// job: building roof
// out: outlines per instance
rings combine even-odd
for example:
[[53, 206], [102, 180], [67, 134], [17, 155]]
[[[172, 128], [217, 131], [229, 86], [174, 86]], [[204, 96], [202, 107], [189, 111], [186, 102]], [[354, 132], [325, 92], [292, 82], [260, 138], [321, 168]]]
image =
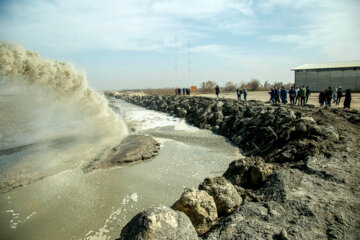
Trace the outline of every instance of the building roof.
[[316, 69], [320, 69], [339, 68], [356, 67], [360, 67], [360, 61], [347, 61], [345, 62], [338, 62], [324, 63], [310, 64], [306, 64], [296, 67], [290, 70], [297, 70]]

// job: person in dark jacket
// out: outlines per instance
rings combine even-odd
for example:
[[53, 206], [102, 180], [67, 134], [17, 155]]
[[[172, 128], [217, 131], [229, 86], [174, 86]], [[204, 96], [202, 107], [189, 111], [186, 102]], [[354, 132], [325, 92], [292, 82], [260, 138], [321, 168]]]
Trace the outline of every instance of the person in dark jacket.
[[324, 89], [320, 92], [319, 97], [320, 108], [321, 107], [323, 107], [325, 100], [325, 95], [326, 89]]
[[350, 108], [351, 100], [351, 93], [350, 89], [347, 89], [345, 93], [344, 106], [344, 108]]
[[326, 106], [331, 106], [332, 92], [331, 86], [330, 88], [329, 86], [325, 94], [325, 102]]
[[273, 98], [272, 91], [273, 93], [273, 89], [272, 87], [268, 93], [270, 95], [270, 99], [269, 102], [272, 103], [273, 102]]
[[279, 103], [280, 101], [280, 92], [278, 88], [279, 87], [275, 87], [275, 103]]
[[287, 90], [283, 87], [281, 87], [281, 91], [280, 93], [281, 97], [281, 100], [283, 104], [287, 104]]
[[294, 106], [295, 102], [296, 92], [293, 85], [292, 87], [291, 85], [291, 89], [289, 91], [290, 104], [293, 104]]
[[308, 86], [306, 88], [306, 98], [305, 103], [307, 103], [310, 95], [311, 95], [311, 92]]
[[239, 87], [236, 91], [237, 92], [237, 96], [238, 100], [241, 100], [242, 91]]
[[305, 105], [306, 95], [306, 89], [304, 85], [300, 88], [299, 92], [300, 96], [300, 105]]
[[219, 98], [219, 96], [220, 90], [218, 86], [215, 87], [215, 91], [217, 98], [218, 100]]
[[269, 91], [270, 97], [270, 101], [271, 103], [275, 103], [275, 88], [271, 88], [270, 93]]
[[248, 90], [245, 88], [243, 88], [244, 100], [245, 101], [247, 101]]
[[341, 98], [343, 95], [341, 86], [340, 86], [337, 91], [337, 94], [336, 105], [339, 105]]

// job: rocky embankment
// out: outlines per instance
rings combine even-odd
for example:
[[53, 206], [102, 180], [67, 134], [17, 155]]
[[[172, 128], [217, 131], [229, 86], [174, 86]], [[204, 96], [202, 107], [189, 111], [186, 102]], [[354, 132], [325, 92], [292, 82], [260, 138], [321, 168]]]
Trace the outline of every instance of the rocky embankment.
[[[205, 179], [198, 189], [186, 189], [180, 198], [171, 208], [165, 207], [153, 208], [138, 214], [122, 229], [120, 239], [198, 239], [198, 235], [203, 239], [359, 239], [360, 233], [359, 155], [360, 151], [360, 114], [355, 110], [332, 109], [322, 109], [309, 106], [305, 107], [273, 105], [255, 101], [243, 102], [227, 99], [218, 100], [204, 97], [164, 96], [133, 96], [115, 94], [114, 96], [134, 104], [180, 117], [200, 128], [208, 129], [225, 136], [244, 151], [245, 158], [232, 162], [223, 176]], [[189, 230], [189, 222], [184, 217], [184, 213], [196, 231]]]

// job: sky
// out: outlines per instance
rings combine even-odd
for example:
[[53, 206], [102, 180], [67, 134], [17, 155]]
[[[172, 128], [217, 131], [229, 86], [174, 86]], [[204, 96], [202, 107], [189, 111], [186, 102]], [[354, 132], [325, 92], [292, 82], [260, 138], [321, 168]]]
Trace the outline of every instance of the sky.
[[86, 73], [89, 85], [99, 90], [110, 90], [183, 87], [200, 84], [205, 81], [213, 81], [222, 86], [229, 81], [237, 84], [254, 79], [270, 82], [294, 82], [294, 73], [290, 68], [309, 63], [313, 63], [360, 60], [360, 0], [125, 0], [96, 1], [89, 0], [0, 0], [0, 40], [21, 44], [26, 48], [38, 52], [41, 56], [73, 64], [78, 70]]

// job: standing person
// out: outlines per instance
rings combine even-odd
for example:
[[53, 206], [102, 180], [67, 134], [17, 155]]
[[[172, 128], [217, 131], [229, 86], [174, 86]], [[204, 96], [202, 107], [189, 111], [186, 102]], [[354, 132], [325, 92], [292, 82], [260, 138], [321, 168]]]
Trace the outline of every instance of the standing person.
[[178, 90], [178, 95], [181, 95], [181, 88], [176, 89]]
[[273, 99], [272, 100], [274, 104], [276, 101], [276, 87], [274, 87], [272, 91], [272, 93]]
[[295, 91], [296, 91], [295, 104], [300, 104], [300, 90], [298, 86]]
[[280, 93], [278, 87], [275, 87], [274, 92], [275, 103], [281, 102], [279, 100], [279, 98]]
[[215, 87], [215, 91], [217, 98], [218, 100], [219, 98], [219, 96], [220, 90], [218, 86]]
[[246, 88], [244, 88], [243, 91], [244, 96], [244, 100], [247, 101], [247, 96], [248, 92]]
[[337, 91], [337, 94], [336, 105], [339, 105], [341, 98], [343, 95], [341, 86], [340, 86]]
[[311, 92], [308, 86], [306, 88], [306, 103], [308, 103], [308, 99], [311, 94]]
[[273, 103], [275, 102], [275, 93], [274, 88], [271, 88], [270, 93], [269, 91], [270, 97], [270, 102]]
[[337, 90], [338, 90], [334, 85], [333, 90], [332, 96], [333, 100], [334, 105], [335, 104], [337, 99]]
[[280, 102], [281, 97], [281, 89], [279, 88], [277, 88], [277, 99], [276, 100], [279, 104], [281, 101]]
[[320, 107], [323, 107], [325, 100], [325, 91], [327, 90], [323, 89], [324, 90], [320, 91], [319, 95], [319, 99]]
[[282, 85], [280, 94], [281, 96], [281, 100], [283, 104], [287, 104], [287, 91]]
[[326, 92], [325, 96], [325, 100], [326, 106], [329, 106], [330, 108], [331, 104], [332, 94], [332, 90], [330, 86], [329, 86]]
[[351, 93], [350, 89], [347, 89], [345, 93], [344, 106], [344, 108], [350, 108], [351, 98]]
[[300, 97], [300, 103], [301, 105], [305, 105], [306, 91], [306, 89], [304, 85], [303, 85], [299, 91]]
[[237, 90], [237, 94], [238, 100], [241, 100], [242, 91], [239, 87]]
[[290, 104], [294, 105], [295, 103], [296, 92], [293, 85], [292, 87], [291, 85], [291, 89], [289, 91]]

